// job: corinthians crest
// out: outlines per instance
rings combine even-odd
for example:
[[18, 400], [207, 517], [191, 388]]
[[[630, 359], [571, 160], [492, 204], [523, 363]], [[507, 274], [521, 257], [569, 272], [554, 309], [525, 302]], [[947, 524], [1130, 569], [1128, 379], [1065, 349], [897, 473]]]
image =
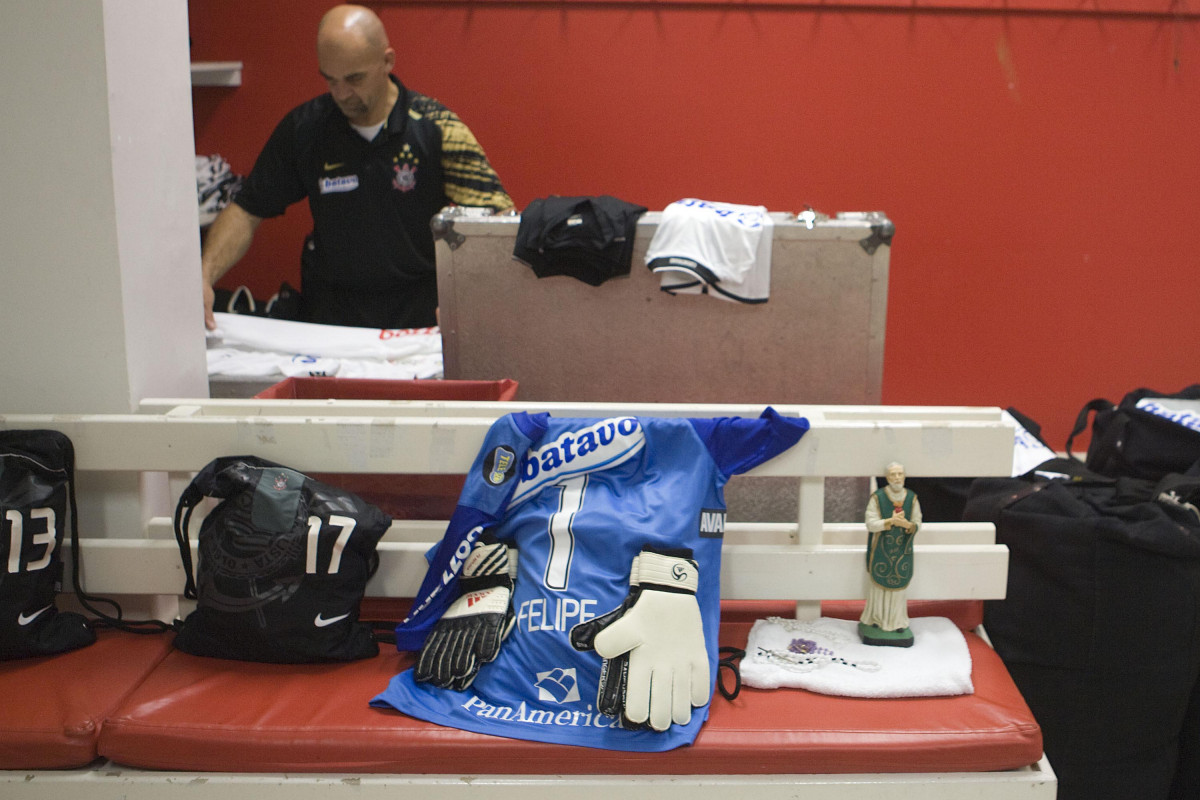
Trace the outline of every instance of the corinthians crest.
[[209, 605], [219, 610], [233, 613], [256, 612], [260, 627], [267, 625], [261, 609], [268, 604], [287, 601], [297, 590], [302, 576], [304, 543], [302, 537], [295, 535], [266, 535], [253, 529], [246, 519], [231, 515], [221, 533], [202, 538], [200, 551], [201, 559], [197, 579]]
[[200, 559], [197, 581], [209, 607], [229, 613], [253, 612], [261, 629], [267, 626], [264, 608], [271, 603], [285, 602], [297, 592], [304, 573], [305, 541], [302, 532], [295, 530], [299, 498], [299, 487], [292, 484], [297, 475], [285, 469], [264, 469], [254, 493], [238, 493], [224, 502], [222, 515], [205, 520], [199, 549]]
[[402, 165], [396, 164], [393, 168], [395, 175], [392, 182], [395, 189], [402, 192], [407, 192], [416, 187], [416, 177], [417, 167], [411, 164], [406, 163]]

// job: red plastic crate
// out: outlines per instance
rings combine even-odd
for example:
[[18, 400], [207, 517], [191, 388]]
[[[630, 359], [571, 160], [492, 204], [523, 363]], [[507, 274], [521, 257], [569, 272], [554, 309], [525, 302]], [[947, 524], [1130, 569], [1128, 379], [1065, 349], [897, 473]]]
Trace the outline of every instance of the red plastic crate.
[[[431, 400], [511, 401], [515, 399], [519, 382], [509, 379], [490, 381], [456, 380], [395, 380], [324, 377], [290, 377], [260, 392], [255, 399]], [[352, 492], [377, 506], [395, 519], [447, 519], [452, 515], [465, 478], [457, 475], [311, 473], [311, 477]]]
[[290, 377], [254, 395], [256, 399], [344, 399], [369, 400], [455, 400], [510, 401], [516, 397], [518, 381], [507, 379], [492, 381], [458, 380], [394, 380], [326, 377]]

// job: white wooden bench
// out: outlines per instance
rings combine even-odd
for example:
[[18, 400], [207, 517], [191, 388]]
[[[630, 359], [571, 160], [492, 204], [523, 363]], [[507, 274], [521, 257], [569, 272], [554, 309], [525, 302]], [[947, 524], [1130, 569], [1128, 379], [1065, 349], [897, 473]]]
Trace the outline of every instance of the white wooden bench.
[[[254, 454], [305, 472], [395, 474], [461, 474], [467, 471], [490, 424], [510, 411], [548, 411], [557, 416], [758, 416], [763, 406], [727, 405], [226, 400], [144, 400], [137, 414], [68, 416], [0, 415], [0, 428], [54, 428], [74, 441], [78, 473], [166, 473], [172, 500], [199, 468], [220, 455]], [[721, 588], [723, 600], [793, 600], [798, 618], [819, 617], [822, 600], [850, 600], [866, 596], [862, 525], [824, 522], [825, 478], [880, 475], [889, 461], [902, 460], [910, 477], [1007, 475], [1011, 467], [1014, 427], [1007, 414], [996, 408], [776, 405], [780, 414], [807, 416], [813, 428], [794, 448], [750, 473], [754, 476], [786, 476], [798, 479], [799, 514], [795, 524], [728, 521], [722, 560]], [[141, 770], [101, 761], [78, 769], [0, 772], [0, 793], [9, 798], [61, 798], [73, 793], [92, 798], [244, 797], [262, 800], [327, 796], [394, 798], [397, 792], [420, 792], [428, 798], [552, 798], [567, 792], [578, 798], [605, 798], [633, 792], [659, 798], [721, 797], [731, 792], [757, 798], [897, 798], [916, 791], [928, 798], [1053, 798], [1057, 784], [1045, 758], [1020, 768], [996, 772], [726, 775], [238, 774]], [[144, 530], [101, 530], [80, 519], [85, 588], [92, 593], [118, 596], [126, 606], [164, 619], [189, 611], [181, 596], [184, 578], [167, 508], [147, 509]], [[909, 599], [983, 600], [1005, 596], [1008, 551], [995, 543], [992, 525], [927, 523], [919, 535]], [[425, 573], [424, 552], [444, 531], [444, 521], [398, 520], [380, 545], [381, 566], [368, 587], [370, 597], [412, 597]]]

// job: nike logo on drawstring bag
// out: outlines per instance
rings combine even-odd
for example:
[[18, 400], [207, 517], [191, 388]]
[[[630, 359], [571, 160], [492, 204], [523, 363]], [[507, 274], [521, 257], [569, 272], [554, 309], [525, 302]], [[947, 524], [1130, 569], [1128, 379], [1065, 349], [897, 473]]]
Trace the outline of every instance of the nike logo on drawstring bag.
[[336, 623], [345, 619], [350, 615], [348, 613], [329, 618], [324, 618], [320, 612], [314, 619], [314, 625], [319, 628], [325, 627]]
[[18, 625], [23, 627], [28, 625], [34, 621], [38, 617], [51, 608], [53, 604], [50, 604], [28, 615], [24, 613], [19, 614], [17, 619]]

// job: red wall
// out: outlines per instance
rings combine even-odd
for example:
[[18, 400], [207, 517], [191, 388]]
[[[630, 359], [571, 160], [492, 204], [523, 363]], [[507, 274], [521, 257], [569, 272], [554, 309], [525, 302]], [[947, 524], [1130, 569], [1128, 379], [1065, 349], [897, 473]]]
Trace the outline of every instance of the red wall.
[[[611, 194], [658, 209], [684, 196], [766, 205], [773, 210], [885, 211], [897, 226], [891, 265], [883, 400], [887, 403], [1014, 405], [1042, 422], [1051, 444], [1060, 448], [1082, 403], [1144, 385], [1171, 391], [1197, 380], [1197, 227], [1200, 181], [1200, 15], [1167, 13], [1170, 0], [1124, 0], [1127, 12], [1096, 11], [1119, 3], [1055, 3], [1066, 11], [860, 7], [779, 3], [478, 2], [375, 3], [398, 53], [397, 73], [410, 85], [447, 103], [473, 128], [519, 207], [546, 194]], [[315, 26], [328, 0], [190, 0], [193, 60], [242, 60], [245, 78], [238, 89], [194, 89], [197, 153], [221, 153], [243, 174], [283, 112], [323, 90], [313, 51]], [[225, 279], [267, 297], [283, 279], [297, 281], [299, 244], [308, 226], [306, 207], [262, 227], [249, 256]]]

